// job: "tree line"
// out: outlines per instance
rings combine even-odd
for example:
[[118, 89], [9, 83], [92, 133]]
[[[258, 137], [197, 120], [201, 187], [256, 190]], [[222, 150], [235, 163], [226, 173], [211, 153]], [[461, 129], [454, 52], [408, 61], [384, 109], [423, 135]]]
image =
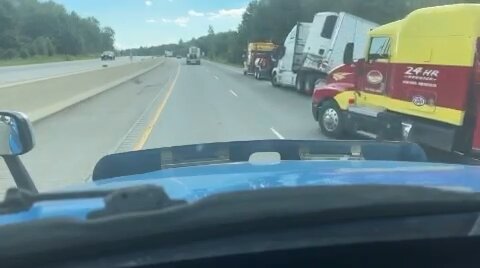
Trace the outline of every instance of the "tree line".
[[57, 54], [72, 55], [95, 54], [105, 50], [113, 50], [115, 33], [113, 29], [109, 27], [102, 27], [97, 19], [93, 17], [83, 18], [74, 12], [69, 12], [61, 5], [51, 1], [47, 2], [41, 2], [37, 0], [0, 0], [0, 59], [8, 59], [20, 57], [25, 58], [37, 55], [53, 56]]
[[142, 47], [134, 52], [139, 55], [162, 55], [166, 49], [185, 56], [188, 46], [199, 46], [208, 58], [233, 63], [241, 63], [243, 54], [249, 42], [264, 41], [271, 41], [277, 44], [283, 44], [285, 38], [297, 22], [311, 22], [316, 13], [324, 11], [347, 12], [377, 23], [382, 24], [401, 19], [414, 10], [424, 7], [465, 2], [478, 2], [478, 0], [370, 0], [366, 1], [356, 0], [253, 0], [248, 6], [237, 31], [215, 33], [213, 28], [208, 29], [208, 34], [199, 38], [185, 42], [181, 40], [178, 44], [172, 44], [150, 47]]

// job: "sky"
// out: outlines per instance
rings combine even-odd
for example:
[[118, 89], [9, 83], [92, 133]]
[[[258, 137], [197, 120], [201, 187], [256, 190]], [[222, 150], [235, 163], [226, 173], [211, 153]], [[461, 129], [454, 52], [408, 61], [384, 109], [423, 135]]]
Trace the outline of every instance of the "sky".
[[243, 13], [250, 0], [53, 0], [65, 6], [68, 11], [76, 11], [81, 17], [94, 16], [99, 20], [102, 26], [110, 26], [116, 31], [116, 47], [120, 49], [132, 48], [142, 46], [151, 46], [170, 43], [176, 43], [181, 39], [187, 41], [194, 37], [199, 37], [207, 34], [208, 26], [212, 25], [216, 32], [236, 30], [241, 21]]

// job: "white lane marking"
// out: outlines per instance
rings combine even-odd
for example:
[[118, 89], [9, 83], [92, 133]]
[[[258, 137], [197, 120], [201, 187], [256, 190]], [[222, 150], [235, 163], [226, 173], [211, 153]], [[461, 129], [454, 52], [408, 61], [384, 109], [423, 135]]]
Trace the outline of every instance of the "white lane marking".
[[232, 90], [230, 90], [230, 93], [236, 97], [238, 97], [238, 95]]
[[215, 79], [218, 80], [219, 80], [219, 77], [218, 76], [214, 76]]
[[284, 140], [286, 138], [280, 134], [276, 129], [272, 127], [272, 128], [269, 129], [280, 139]]
[[215, 65], [220, 68], [233, 72], [243, 74], [243, 69], [240, 67], [234, 69], [234, 68], [224, 64], [208, 61], [206, 61], [210, 64]]

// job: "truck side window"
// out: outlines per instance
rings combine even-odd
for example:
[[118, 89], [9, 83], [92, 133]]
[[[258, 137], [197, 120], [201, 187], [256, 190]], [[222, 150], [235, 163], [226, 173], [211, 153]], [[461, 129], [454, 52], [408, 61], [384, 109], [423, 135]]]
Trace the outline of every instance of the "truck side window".
[[369, 61], [370, 60], [383, 59], [388, 59], [389, 57], [390, 45], [390, 38], [388, 37], [373, 37], [371, 40], [368, 56]]
[[335, 28], [338, 17], [338, 16], [333, 15], [326, 17], [325, 23], [323, 29], [321, 33], [321, 37], [325, 38], [330, 39], [332, 38], [333, 32]]

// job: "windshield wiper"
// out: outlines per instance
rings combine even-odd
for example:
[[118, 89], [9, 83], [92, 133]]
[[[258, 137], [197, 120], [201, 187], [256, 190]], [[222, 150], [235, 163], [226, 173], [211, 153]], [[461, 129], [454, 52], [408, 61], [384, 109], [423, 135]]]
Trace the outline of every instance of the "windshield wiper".
[[9, 189], [6, 194], [5, 199], [0, 205], [0, 215], [20, 212], [29, 210], [35, 203], [45, 201], [60, 201], [80, 199], [99, 198], [103, 198], [105, 202], [105, 209], [90, 213], [89, 218], [94, 218], [117, 214], [121, 214], [131, 212], [138, 212], [150, 210], [155, 210], [177, 205], [186, 204], [186, 201], [180, 200], [171, 200], [162, 188], [152, 185], [143, 185], [115, 190], [72, 192], [47, 193], [39, 194], [16, 188]]

